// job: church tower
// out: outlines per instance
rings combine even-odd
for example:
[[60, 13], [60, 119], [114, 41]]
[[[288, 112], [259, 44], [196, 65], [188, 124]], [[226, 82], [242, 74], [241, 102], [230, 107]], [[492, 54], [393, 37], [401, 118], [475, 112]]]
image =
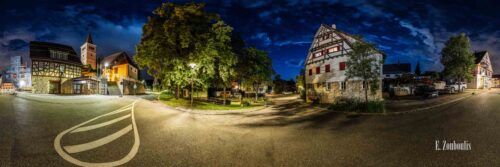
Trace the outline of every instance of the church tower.
[[92, 68], [92, 69], [96, 69], [96, 45], [93, 44], [92, 38], [90, 33], [89, 33], [84, 44], [81, 47], [81, 61], [84, 66], [87, 66], [87, 64], [90, 64]]

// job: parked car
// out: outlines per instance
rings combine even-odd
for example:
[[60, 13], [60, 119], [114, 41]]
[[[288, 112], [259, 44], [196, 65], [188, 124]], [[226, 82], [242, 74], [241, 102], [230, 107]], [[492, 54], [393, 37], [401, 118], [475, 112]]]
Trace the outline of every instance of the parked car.
[[433, 97], [437, 97], [439, 94], [437, 90], [433, 87], [428, 85], [419, 85], [421, 86], [417, 86], [415, 90], [415, 95], [424, 97], [425, 98]]
[[449, 92], [447, 93], [455, 93], [459, 91], [462, 92], [467, 88], [467, 86], [465, 82], [450, 82], [452, 83], [447, 83], [446, 87], [445, 85], [445, 90]]

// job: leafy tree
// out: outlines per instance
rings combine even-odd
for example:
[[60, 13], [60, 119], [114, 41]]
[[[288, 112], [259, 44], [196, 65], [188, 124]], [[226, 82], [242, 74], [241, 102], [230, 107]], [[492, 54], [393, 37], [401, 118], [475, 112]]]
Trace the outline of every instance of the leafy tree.
[[239, 59], [237, 67], [241, 85], [247, 88], [251, 88], [255, 93], [255, 100], [259, 99], [258, 98], [258, 88], [263, 84], [267, 82], [268, 84], [272, 79], [272, 75], [275, 73], [272, 67], [272, 61], [266, 52], [252, 47], [244, 49], [243, 54], [239, 55]]
[[383, 60], [379, 60], [372, 55], [379, 53], [372, 44], [364, 42], [356, 42], [351, 46], [352, 51], [348, 53], [348, 59], [346, 63], [347, 68], [346, 73], [346, 81], [353, 78], [359, 78], [363, 83], [365, 95], [365, 102], [368, 102], [368, 83], [370, 86], [372, 95], [373, 93], [374, 95], [379, 88], [380, 72], [381, 67], [383, 63]]
[[421, 70], [420, 67], [421, 69], [420, 64], [418, 61], [416, 65], [415, 74], [416, 76], [420, 76], [421, 74]]
[[441, 52], [441, 62], [445, 67], [443, 72], [445, 77], [452, 78], [461, 81], [465, 79], [470, 80], [472, 77], [471, 71], [474, 67], [475, 59], [471, 51], [471, 46], [469, 38], [463, 33], [459, 34], [460, 35], [450, 37], [445, 44], [445, 46]]
[[232, 48], [231, 37], [232, 28], [224, 23], [223, 21], [219, 21], [212, 26], [212, 33], [213, 37], [208, 40], [206, 47], [200, 55], [202, 55], [200, 59], [201, 64], [208, 69], [212, 68], [215, 70], [212, 72], [207, 72], [208, 76], [213, 75], [213, 79], [217, 82], [211, 86], [222, 87], [223, 89], [223, 93], [224, 105], [226, 102], [226, 88], [231, 86], [231, 83], [236, 80], [236, 70], [233, 70], [236, 68], [237, 58]]
[[[189, 3], [182, 5], [178, 5], [171, 3], [163, 3], [162, 6], [153, 11], [153, 16], [149, 17], [147, 22], [144, 26], [141, 40], [136, 49], [136, 54], [134, 58], [137, 63], [141, 68], [148, 67], [147, 72], [154, 77], [159, 79], [164, 87], [171, 88], [176, 88], [176, 99], [180, 94], [180, 88], [187, 86], [195, 74], [214, 73], [213, 68], [202, 66], [206, 65], [201, 57], [206, 56], [212, 51], [206, 47], [209, 40], [212, 36], [212, 25], [221, 20], [217, 15], [204, 12], [204, 3]], [[188, 65], [190, 62], [199, 63], [196, 69], [198, 73], [193, 73]], [[206, 81], [206, 77], [211, 75], [198, 75], [201, 77], [199, 81]]]
[[305, 70], [303, 69], [301, 69], [299, 75], [296, 76], [296, 90], [300, 93], [300, 97], [305, 100]]
[[284, 90], [288, 92], [295, 92], [296, 90], [296, 83], [293, 79], [289, 79], [291, 80], [285, 81], [285, 88]]
[[285, 85], [286, 83], [282, 80], [280, 75], [276, 75], [274, 80], [273, 83], [273, 89], [275, 94], [282, 94], [285, 89], [286, 85]]

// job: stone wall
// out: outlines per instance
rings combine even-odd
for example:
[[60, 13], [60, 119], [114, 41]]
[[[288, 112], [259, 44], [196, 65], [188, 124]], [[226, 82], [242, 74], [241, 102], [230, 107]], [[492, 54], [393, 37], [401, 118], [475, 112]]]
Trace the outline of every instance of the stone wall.
[[[130, 80], [122, 80], [122, 84], [124, 85], [119, 85], [120, 90], [122, 91], [124, 95], [133, 95], [137, 94], [137, 95], [141, 94], [145, 94], [145, 87], [143, 83], [141, 82]], [[138, 87], [134, 88], [134, 86], [135, 85]]]
[[[319, 103], [334, 103], [341, 98], [357, 99], [363, 101], [365, 100], [365, 93], [362, 87], [362, 81], [348, 81], [346, 85], [346, 89], [342, 90], [340, 86], [340, 82], [331, 82], [330, 89], [326, 91], [326, 83], [314, 84], [309, 84], [308, 88], [306, 88], [307, 92], [307, 101], [309, 102], [315, 99], [319, 100]], [[373, 96], [371, 90], [368, 90], [368, 100], [382, 100], [382, 94], [381, 83], [379, 88]]]
[[[57, 77], [53, 77], [37, 76], [32, 76], [32, 93], [43, 94], [49, 94], [50, 92], [49, 88], [50, 82], [50, 81], [59, 82], [61, 78]], [[71, 85], [70, 87], [72, 87], [72, 82], [67, 78], [62, 78], [62, 82], [63, 88], [62, 92], [64, 93], [68, 93], [71, 92], [72, 94], [72, 90], [68, 90], [71, 88], [68, 88], [68, 84]]]

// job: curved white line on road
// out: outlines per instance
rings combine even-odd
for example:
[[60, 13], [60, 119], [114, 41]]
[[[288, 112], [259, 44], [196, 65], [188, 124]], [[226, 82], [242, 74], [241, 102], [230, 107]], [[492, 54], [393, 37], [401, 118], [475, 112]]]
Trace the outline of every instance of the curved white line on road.
[[112, 134], [97, 140], [90, 142], [82, 144], [67, 146], [62, 147], [69, 153], [76, 153], [89, 150], [102, 146], [111, 142], [115, 140], [124, 135], [132, 130], [132, 125], [128, 125], [128, 126]]
[[101, 115], [82, 123], [68, 129], [64, 131], [57, 135], [54, 141], [54, 146], [56, 151], [61, 157], [67, 161], [76, 165], [83, 166], [116, 166], [124, 164], [131, 160], [137, 153], [140, 145], [140, 141], [137, 128], [136, 121], [135, 123], [134, 109], [135, 103], [139, 100], [133, 101], [131, 115], [132, 120], [132, 124], [134, 132], [134, 143], [130, 151], [126, 156], [119, 160], [110, 162], [98, 163], [84, 162], [74, 158], [64, 151], [61, 145], [61, 140], [63, 136], [72, 131], [88, 123], [98, 119], [109, 115], [116, 114], [116, 111]]
[[130, 117], [131, 115], [132, 114], [128, 114], [126, 115], [121, 117], [105, 122], [93, 125], [85, 126], [86, 127], [81, 127], [70, 132], [71, 133], [75, 133], [80, 132], [87, 131], [100, 128], [106, 126], [110, 125], [125, 119]]

